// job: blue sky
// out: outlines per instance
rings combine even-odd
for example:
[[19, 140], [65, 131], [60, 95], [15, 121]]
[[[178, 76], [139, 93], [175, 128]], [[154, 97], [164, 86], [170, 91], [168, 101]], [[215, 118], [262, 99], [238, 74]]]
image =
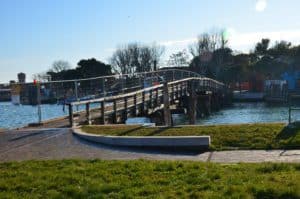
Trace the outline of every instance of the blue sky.
[[68, 61], [75, 67], [77, 62], [81, 59], [94, 57], [104, 62], [108, 62], [113, 50], [120, 45], [130, 42], [153, 43], [164, 45], [166, 49], [165, 60], [172, 53], [186, 48], [194, 41], [197, 36], [203, 32], [218, 28], [226, 28], [230, 33], [230, 45], [234, 50], [249, 51], [261, 37], [270, 37], [273, 41], [282, 39], [291, 41], [295, 44], [300, 44], [300, 16], [299, 12], [300, 0], [176, 0], [0, 0], [0, 45], [0, 83], [7, 82], [11, 79], [16, 79], [17, 73], [21, 71], [27, 73], [27, 80], [31, 80], [32, 74], [45, 71], [50, 67], [53, 61], [62, 59]]

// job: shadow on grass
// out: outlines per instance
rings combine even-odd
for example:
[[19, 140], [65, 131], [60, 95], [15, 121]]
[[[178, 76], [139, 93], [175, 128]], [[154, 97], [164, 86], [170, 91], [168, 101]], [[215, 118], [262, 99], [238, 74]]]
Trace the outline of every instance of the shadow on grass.
[[156, 130], [147, 135], [148, 136], [153, 136], [158, 135], [167, 130], [173, 127], [161, 127]]
[[286, 149], [300, 149], [300, 145], [296, 144], [299, 143], [300, 143], [300, 141], [297, 135], [299, 134], [300, 128], [299, 126], [289, 127], [291, 126], [287, 126], [283, 128], [280, 133], [276, 136], [275, 141], [278, 143], [282, 143], [279, 145], [282, 145], [281, 148]]
[[298, 132], [300, 129], [299, 127], [296, 127], [292, 128], [287, 126], [286, 125], [276, 137], [276, 140], [280, 140], [285, 139], [295, 138], [298, 133]]
[[119, 133], [118, 135], [121, 136], [129, 135], [128, 134], [133, 132], [136, 131], [141, 130], [139, 129], [145, 128], [143, 126], [140, 126], [135, 128]]
[[261, 199], [261, 198], [268, 199], [273, 199], [275, 198], [280, 199], [299, 199], [299, 195], [297, 193], [293, 193], [283, 191], [281, 192], [270, 188], [265, 190], [260, 190], [255, 193], [254, 194], [254, 198]]

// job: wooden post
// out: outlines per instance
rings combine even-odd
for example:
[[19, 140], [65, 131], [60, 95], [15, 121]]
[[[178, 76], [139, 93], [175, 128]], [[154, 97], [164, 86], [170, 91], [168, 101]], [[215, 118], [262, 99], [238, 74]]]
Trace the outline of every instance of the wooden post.
[[155, 102], [155, 103], [156, 108], [159, 104], [159, 88], [156, 88], [155, 93], [156, 93]]
[[152, 104], [153, 97], [152, 94], [153, 93], [151, 89], [150, 91], [150, 95], [149, 99], [150, 97], [149, 102], [149, 108], [152, 108], [153, 107]]
[[69, 122], [71, 127], [73, 127], [74, 123], [73, 112], [73, 108], [72, 104], [69, 104]]
[[86, 117], [88, 125], [91, 125], [91, 121], [90, 108], [90, 103], [87, 103], [86, 106]]
[[143, 91], [142, 94], [142, 99], [141, 112], [143, 116], [145, 112], [145, 91]]
[[103, 124], [104, 126], [105, 122], [105, 101], [101, 101], [101, 124]]
[[208, 94], [206, 98], [205, 97], [206, 103], [205, 104], [206, 108], [207, 112], [206, 110], [208, 116], [209, 115], [211, 114], [211, 94]]
[[188, 91], [189, 83], [187, 82], [185, 82], [185, 95], [188, 95]]
[[291, 111], [292, 113], [291, 106], [291, 96], [288, 96], [288, 103], [289, 107], [288, 114], [289, 112], [288, 121], [289, 126], [291, 123]]
[[291, 124], [291, 106], [289, 106], [289, 113], [288, 124]]
[[127, 118], [127, 113], [128, 103], [128, 99], [126, 96], [124, 99], [124, 107], [123, 116], [124, 124], [126, 122]]
[[137, 114], [137, 96], [135, 93], [134, 97], [133, 101], [134, 99], [134, 109], [133, 112], [135, 117]]
[[114, 110], [113, 115], [113, 123], [117, 123], [117, 102], [115, 99], [113, 102], [113, 112]]
[[182, 95], [182, 82], [180, 83], [179, 92], [179, 96], [181, 99]]
[[176, 84], [176, 98], [178, 101], [179, 97], [179, 84]]
[[174, 84], [172, 84], [171, 89], [172, 87], [171, 96], [171, 102], [173, 105], [174, 101], [175, 93], [174, 88]]
[[196, 123], [196, 119], [197, 111], [196, 112], [197, 104], [197, 99], [196, 94], [194, 88], [194, 83], [195, 82], [191, 81], [189, 83], [189, 105], [188, 110], [189, 118], [189, 122], [190, 124], [194, 124]]
[[163, 96], [164, 106], [164, 122], [166, 126], [170, 126], [172, 125], [172, 121], [170, 109], [170, 103], [169, 98], [168, 85], [166, 81], [163, 85], [163, 94], [164, 98]]

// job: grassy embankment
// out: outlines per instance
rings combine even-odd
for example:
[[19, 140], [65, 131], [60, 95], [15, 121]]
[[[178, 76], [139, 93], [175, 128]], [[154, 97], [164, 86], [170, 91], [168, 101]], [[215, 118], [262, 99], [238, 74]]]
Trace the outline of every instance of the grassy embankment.
[[226, 164], [206, 163], [175, 161], [153, 161], [137, 160], [133, 161], [69, 160], [64, 160], [60, 161], [31, 161], [8, 163], [0, 163], [0, 198], [116, 198], [134, 198], [138, 197], [161, 198], [277, 198], [300, 198], [300, 164], [275, 164], [271, 163], [255, 164]]
[[83, 126], [82, 130], [89, 133], [106, 135], [133, 136], [168, 136], [172, 135], [176, 136], [191, 135], [211, 135], [211, 149], [216, 150], [241, 149], [300, 149], [300, 128], [292, 129], [285, 127], [285, 124], [277, 123], [271, 123], [269, 124], [252, 124], [230, 125], [202, 126], [169, 127], [171, 128], [155, 127], [129, 126], [122, 125], [118, 126]]

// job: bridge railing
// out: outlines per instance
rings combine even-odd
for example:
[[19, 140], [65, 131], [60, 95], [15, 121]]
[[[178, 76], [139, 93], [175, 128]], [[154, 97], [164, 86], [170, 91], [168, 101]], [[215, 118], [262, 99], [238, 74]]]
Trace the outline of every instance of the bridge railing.
[[[163, 81], [167, 81], [168, 82], [190, 77], [202, 77], [198, 74], [190, 71], [175, 69], [163, 69], [158, 71], [129, 74], [106, 76], [92, 78], [58, 81], [40, 82], [40, 88], [41, 98], [44, 102], [52, 102], [54, 103], [59, 102], [64, 103], [67, 98], [67, 102], [81, 101], [84, 100], [100, 98], [106, 96], [111, 96], [129, 92], [137, 90], [159, 84]], [[30, 104], [35, 104], [34, 102], [30, 102], [30, 100], [36, 101], [35, 95], [37, 91], [36, 86], [31, 83], [27, 83], [25, 84], [21, 84], [21, 100], [25, 101]]]
[[[109, 108], [109, 113], [113, 115], [114, 120], [117, 121], [116, 116], [118, 111], [123, 111], [123, 114], [127, 114], [127, 110], [134, 108], [134, 112], [140, 107], [153, 108], [151, 104], [155, 104], [155, 106], [160, 107], [161, 103], [163, 102], [162, 97], [166, 97], [163, 95], [167, 92], [169, 96], [169, 101], [173, 101], [185, 95], [186, 95], [192, 91], [188, 91], [189, 84], [192, 83], [195, 91], [207, 91], [220, 92], [225, 89], [225, 85], [222, 83], [215, 80], [209, 78], [199, 77], [189, 77], [181, 79], [165, 81], [165, 89], [163, 84], [160, 84], [153, 86], [125, 93], [123, 93], [111, 96], [105, 96], [100, 98], [88, 100], [72, 102], [67, 104], [69, 107], [69, 114], [70, 124], [73, 125], [73, 115], [75, 112], [73, 108], [75, 106], [86, 106], [86, 111], [87, 121], [91, 121], [90, 114], [91, 109], [100, 109], [102, 122], [101, 123], [105, 123], [105, 117]], [[92, 107], [93, 104], [97, 106]], [[128, 118], [125, 115], [124, 118]]]

